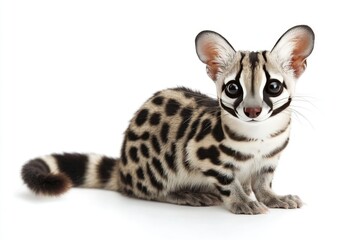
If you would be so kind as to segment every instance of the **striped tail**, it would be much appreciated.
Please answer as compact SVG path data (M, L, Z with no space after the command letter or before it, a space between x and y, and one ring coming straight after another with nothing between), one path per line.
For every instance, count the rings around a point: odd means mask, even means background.
M50 195L55 196L65 193L69 188L74 187L99 188L117 191L118 190L117 173L116 169L118 163L117 159L107 157L93 154L63 153L65 154L54 154L38 158L31 160L23 166L21 174L26 185L37 194Z

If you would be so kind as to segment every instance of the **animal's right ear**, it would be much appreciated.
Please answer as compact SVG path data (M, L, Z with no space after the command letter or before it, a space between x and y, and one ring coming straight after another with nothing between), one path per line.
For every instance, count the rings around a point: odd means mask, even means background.
M219 34L215 32L211 31L201 31L197 36L195 40L197 54L200 60L207 65L207 73L211 79L215 81L219 73L223 72L224 69L229 60L233 58L235 51L234 49L226 39Z

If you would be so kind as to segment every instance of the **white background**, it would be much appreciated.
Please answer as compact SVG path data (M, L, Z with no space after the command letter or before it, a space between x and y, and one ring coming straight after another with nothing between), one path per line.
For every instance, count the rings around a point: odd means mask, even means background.
M33 0L1 1L0 71L1 123L0 175L1 179L0 239L161 239L328 239L359 239L359 133L359 62L360 56L359 13L354 1L229 1L153 1ZM25 162L36 156L56 152L94 152L118 157L124 132L131 116L152 93L164 88L185 85L215 97L215 87L205 72L205 67L198 59L195 52L194 39L197 33L205 29L215 30L225 36L236 49L251 50L270 49L283 32L296 24L309 24L316 34L315 50L308 60L308 67L298 84L298 95L303 96L292 104L299 114L295 115L290 144L282 156L273 185L279 193L299 194L307 204L300 210L271 210L265 215L252 216L234 215L221 207L194 208L130 199L115 192L85 189L73 189L59 198L36 197L24 186L20 178L20 169Z

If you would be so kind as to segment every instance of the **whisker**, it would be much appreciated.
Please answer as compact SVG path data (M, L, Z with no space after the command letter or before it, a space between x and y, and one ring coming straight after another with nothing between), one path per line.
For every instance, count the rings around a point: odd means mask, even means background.
M302 119L306 121L308 125L310 125L312 129L316 129L315 128L311 121L302 113L298 110L293 107L290 106L290 107L283 111L291 111L300 123L301 122L302 122L301 118Z

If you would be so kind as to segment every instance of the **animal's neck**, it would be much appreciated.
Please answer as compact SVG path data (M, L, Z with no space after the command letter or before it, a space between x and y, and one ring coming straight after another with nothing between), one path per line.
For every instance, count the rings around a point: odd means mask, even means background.
M258 139L264 139L269 137L273 135L282 130L290 124L291 118L291 114L288 112L284 112L277 115L273 117L271 117L264 121L258 122L244 122L231 116L228 114L223 112L221 116L223 125L223 129L224 129L226 133L226 127L230 128L231 131L239 136L246 136L247 138Z

